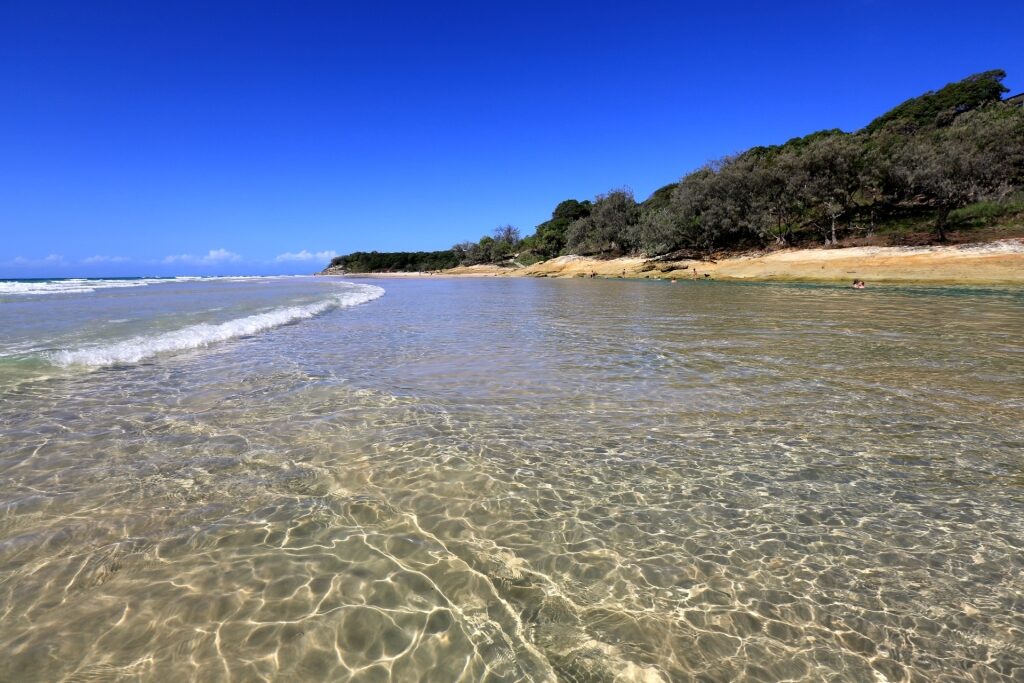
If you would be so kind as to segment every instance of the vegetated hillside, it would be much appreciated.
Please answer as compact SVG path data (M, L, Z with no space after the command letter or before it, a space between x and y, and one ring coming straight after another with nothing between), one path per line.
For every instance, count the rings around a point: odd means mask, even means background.
M1024 110L1016 100L1003 101L1005 72L997 70L980 73L906 101L852 134L834 128L715 160L654 192L646 201L637 202L629 189L612 189L591 201L565 200L525 239L514 226L503 226L479 241L458 244L449 252L461 264L517 262L527 264L569 253L600 256L657 255L684 252L699 254L779 246L824 246L859 243L887 244L947 240L951 230L968 231L979 239L997 233L1001 224L1024 235Z

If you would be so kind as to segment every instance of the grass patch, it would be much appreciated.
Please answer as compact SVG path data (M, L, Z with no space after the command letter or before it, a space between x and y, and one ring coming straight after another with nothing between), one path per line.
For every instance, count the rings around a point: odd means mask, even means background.
M1002 221L1004 219L1024 213L1024 199L1015 196L1008 201L996 202L979 202L954 210L950 215L950 223L963 228L989 226Z

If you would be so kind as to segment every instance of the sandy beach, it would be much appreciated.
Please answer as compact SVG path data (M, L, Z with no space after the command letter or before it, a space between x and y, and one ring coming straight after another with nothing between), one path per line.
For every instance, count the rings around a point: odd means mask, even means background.
M1016 238L991 242L950 246L907 247L855 247L835 249L791 249L737 256L722 259L667 261L630 257L603 259L567 255L525 267L514 268L491 265L464 266L435 273L374 273L371 277L542 277L563 278L595 276L605 278L621 277L655 279L711 278L723 280L836 282L858 278L873 282L987 285L1000 284L1024 284L1024 239Z

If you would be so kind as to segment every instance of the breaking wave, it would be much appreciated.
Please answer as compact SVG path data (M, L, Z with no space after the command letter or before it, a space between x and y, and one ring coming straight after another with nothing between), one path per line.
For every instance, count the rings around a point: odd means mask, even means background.
M0 280L0 296L11 295L81 294L103 289L140 287L155 284L198 281L226 281L269 280L304 276L285 275L281 276L193 276L138 278L77 278L42 280Z
M60 366L86 366L97 367L133 363L163 353L200 348L235 338L251 335L297 321L314 317L332 309L355 306L377 299L385 293L384 289L373 285L347 284L351 289L314 303L280 308L216 324L197 324L173 331L151 336L138 336L120 342L52 352L48 359Z
M98 289L136 287L162 281L158 279L111 279L101 280L80 278L82 279L72 279L37 281L0 281L0 295L27 295L89 293ZM163 281L174 281L169 279Z

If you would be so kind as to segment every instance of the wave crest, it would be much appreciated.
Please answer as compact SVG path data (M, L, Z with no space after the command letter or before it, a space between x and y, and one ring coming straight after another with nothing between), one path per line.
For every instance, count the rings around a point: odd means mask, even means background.
M98 289L135 287L144 286L158 280L150 279L81 279L50 280L44 281L0 281L0 295L30 295L91 293Z
M285 307L217 324L197 324L174 331L152 336L140 336L114 343L53 352L48 357L54 364L67 367L72 365L97 367L133 363L163 353L200 348L231 339L251 335L300 320L314 317L332 309L356 306L378 298L385 293L385 289L372 285L350 284L355 290L346 291L322 301L300 306Z
M0 295L84 294L94 292L99 289L142 287L152 284L191 282L222 281L232 282L254 280L272 280L289 278L308 277L300 275L271 275L267 276L191 276L128 278L73 278L29 280L0 280Z

